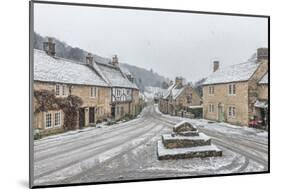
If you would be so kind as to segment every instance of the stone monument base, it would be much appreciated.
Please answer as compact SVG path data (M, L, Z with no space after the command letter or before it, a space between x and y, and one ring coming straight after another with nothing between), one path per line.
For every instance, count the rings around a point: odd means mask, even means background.
M214 145L201 146L185 148L173 148L171 149L165 148L161 140L159 141L158 142L158 149L157 153L159 161L160 160L179 159L195 158L197 157L202 158L207 157L222 156L222 151L219 149Z

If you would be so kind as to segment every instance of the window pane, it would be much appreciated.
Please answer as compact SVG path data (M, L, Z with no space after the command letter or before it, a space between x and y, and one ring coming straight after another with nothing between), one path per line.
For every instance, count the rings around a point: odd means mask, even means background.
M60 124L61 120L60 122L61 119L60 112L56 113L55 114L55 126L60 126L61 122Z
M65 96L65 85L62 85L62 95Z
M45 120L46 118L45 123L46 124L45 127L48 128L52 127L52 118L51 113L47 113L46 116Z
M55 87L55 95L58 96L60 95L60 87L61 86L57 85Z

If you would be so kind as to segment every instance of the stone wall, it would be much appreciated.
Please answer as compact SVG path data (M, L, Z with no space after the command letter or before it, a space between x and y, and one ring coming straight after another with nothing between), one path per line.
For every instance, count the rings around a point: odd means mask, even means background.
M249 99L248 101L249 113L248 111L249 117L255 115L255 109L254 104L258 98L258 91L259 93L258 87L258 83L261 79L268 71L268 61L266 60L261 60L263 61L256 63L260 65L259 66L248 82L249 83L248 94Z
M68 92L68 94L74 95L79 97L82 99L83 103L81 107L85 108L85 126L89 126L89 107L95 107L96 110L95 115L95 121L100 120L101 120L111 115L110 98L111 94L110 92L110 88L102 87L97 87L98 91L98 93L96 97L91 97L90 94L91 86L77 85L66 85L66 89ZM35 81L33 87L34 85L34 90L44 90L55 91L55 87L56 83L39 82ZM34 128L39 128L37 127L44 129L44 116L39 114L35 114L34 117ZM33 104L34 110L37 106L36 101L34 97L34 106ZM78 124L77 127L78 129Z
M263 100L268 100L268 85L266 84L259 84L258 87L258 99Z
M193 106L196 105L200 105L201 101L201 99L197 92L190 86L185 86L185 88L183 92L179 95L175 102L175 105L180 105L181 103L183 107ZM191 94L192 95L191 102L189 102L188 103L187 96Z
M203 86L203 117L207 119L218 121L219 121L219 105L220 105L224 121L235 124L242 125L248 125L248 83L246 82L238 82L234 83L230 83L232 84L236 84L236 94L234 95L229 95L228 92L228 88L229 84L219 84L213 85L214 87L214 94L209 94L209 85L205 86ZM228 115L228 108L231 106L236 108L236 116L234 117ZM214 105L214 112L209 112L209 107L210 103Z
M55 118L54 114L58 112L60 112L61 117L60 122L60 126L53 126L50 128L46 128L45 125L45 116L47 112L42 112L36 113L34 114L33 125L34 129L39 129L42 136L51 134L56 133L63 132L64 130L63 126L64 122L64 114L62 110L51 110L53 111L48 111L48 113L51 113L52 117L52 124L54 124Z
M125 116L125 115L130 113L131 109L130 108L132 103L130 102L122 102L124 103L119 103L115 104L115 120L118 120Z

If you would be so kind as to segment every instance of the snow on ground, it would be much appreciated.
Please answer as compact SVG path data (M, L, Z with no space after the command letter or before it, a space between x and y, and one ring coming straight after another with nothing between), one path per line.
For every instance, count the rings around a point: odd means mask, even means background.
M60 184L71 183L92 182L113 181L157 178L221 174L260 171L267 170L266 162L267 160L267 150L265 145L256 143L256 139L267 138L259 131L224 124L208 123L208 120L201 119L199 120L175 117L162 114L155 105L146 107L138 118L131 121L110 126L103 126L100 128L88 128L83 130L83 132L69 132L37 141L35 141L35 179L37 184ZM223 157L198 158L175 160L158 160L157 155L157 143L161 138L161 134L167 134L172 132L172 127L169 123L175 123L182 120L186 120L198 126L198 129L205 129L207 135L212 134L211 136L215 143L224 144L217 147L223 151ZM242 138L245 142L245 135L250 143L235 143ZM228 140L234 136L236 140ZM253 138L248 137L250 133Z
M268 137L268 133L267 131L259 130L261 129L250 128L246 126L239 126L227 123L223 123L215 122L204 119L196 119L186 118L164 114L161 112L160 112L157 104L153 105L155 106L156 113L164 117L174 121L175 123L179 121L187 121L191 123L200 128L200 127L206 129L222 133L232 134L249 135L260 137L261 139L266 140Z

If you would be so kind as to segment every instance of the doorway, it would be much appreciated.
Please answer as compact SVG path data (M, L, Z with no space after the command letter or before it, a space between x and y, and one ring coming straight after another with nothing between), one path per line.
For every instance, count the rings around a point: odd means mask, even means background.
M79 108L78 112L79 110L79 127L81 130L84 126L85 128L85 108Z
M218 121L220 122L224 122L225 121L224 110L223 105L220 103L219 102L218 109Z
M90 107L89 110L89 122L90 124L94 124L95 122L95 107Z

